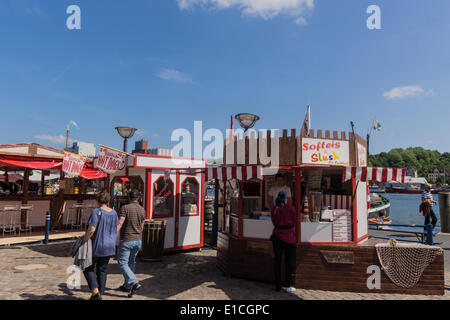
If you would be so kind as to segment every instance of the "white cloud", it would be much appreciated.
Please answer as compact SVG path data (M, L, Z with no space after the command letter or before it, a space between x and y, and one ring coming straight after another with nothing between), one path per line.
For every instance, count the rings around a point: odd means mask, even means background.
M181 83L193 83L193 81L190 77L183 73L179 71L172 69L162 69L156 76L164 80L173 81Z
M65 145L65 136L61 135L57 136L45 135L38 135L33 137L40 140L48 141L57 144L61 145ZM73 144L73 140L69 138L69 144Z
M390 90L391 91L384 92L383 96L388 99L391 100L399 100L410 97L421 96L433 96L436 94L434 89L426 90L421 87L421 86L415 85L417 86L409 86L397 87Z
M179 8L183 10L189 9L195 6L200 6L204 8L217 9L215 10L227 9L233 7L238 7L244 15L251 16L260 17L266 20L271 19L279 15L288 15L294 17L296 25L306 25L306 20L303 16L306 12L314 8L314 0L177 0Z
M65 143L66 137L62 135L53 136L51 135L41 134L43 135L38 135L33 137L36 139L46 141L59 145L63 145L64 147ZM69 138L68 142L70 147L74 142L78 142L82 143L84 142L80 141Z

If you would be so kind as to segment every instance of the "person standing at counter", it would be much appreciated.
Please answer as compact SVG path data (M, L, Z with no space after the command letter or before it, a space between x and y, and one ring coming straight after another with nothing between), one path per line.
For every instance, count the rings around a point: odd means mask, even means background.
M269 206L272 209L276 204L276 200L278 195L281 190L285 191L286 195L287 202L292 205L291 193L290 189L286 184L285 178L283 174L278 172L275 176L276 185L272 186L269 190L268 194Z
M274 226L273 233L271 237L275 258L274 267L276 286L276 291L280 291L282 289L281 284L281 264L283 252L285 257L285 287L282 288L287 292L291 293L295 291L295 288L291 286L292 264L292 258L294 254L296 239L295 229L296 221L296 212L295 207L288 203L286 203L287 193L283 190L279 192L279 193L276 199L276 206L273 208L271 216L272 222Z

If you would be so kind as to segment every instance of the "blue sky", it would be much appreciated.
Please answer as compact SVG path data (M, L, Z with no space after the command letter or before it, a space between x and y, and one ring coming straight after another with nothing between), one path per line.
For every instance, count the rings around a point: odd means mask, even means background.
M311 104L313 129L350 130L349 122L354 120L358 134L364 135L375 116L382 123L383 129L373 135L371 152L376 153L396 147L420 146L441 151L450 151L449 127L450 111L450 22L444 13L450 12L450 2L446 0L370 0L291 0L282 2L274 0L138 0L129 1L83 0L1 0L0 5L0 109L3 115L0 143L35 142L61 148L61 138L70 119L76 121L80 127L71 130L71 138L121 148L122 141L113 128L119 125L135 126L141 130L135 138L147 138L152 147L171 147L170 136L174 128L193 129L193 120L203 120L205 128L227 129L231 113L251 112L262 116L256 128L299 128L305 115L306 105ZM67 30L66 25L66 8L74 3L82 9L82 30ZM373 4L381 6L382 30L367 30L367 7Z

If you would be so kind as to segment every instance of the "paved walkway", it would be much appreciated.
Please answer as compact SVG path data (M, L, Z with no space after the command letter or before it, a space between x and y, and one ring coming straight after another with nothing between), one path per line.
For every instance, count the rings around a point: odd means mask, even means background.
M138 261L136 269L138 278L143 286L142 290L132 299L185 299L189 300L228 299L238 300L247 299L255 300L264 299L320 299L353 300L357 299L378 300L392 299L397 300L420 299L450 299L450 291L443 296L422 296L342 293L307 290L299 290L294 294L276 293L271 285L238 279L224 277L216 267L215 262L216 250L204 250L202 251L169 255L165 256L162 262L152 263L143 263ZM90 297L85 279L82 275L81 289L68 290L66 282L70 274L66 274L67 268L72 265L73 259L66 256L72 242L54 243L47 246L43 245L37 245L22 247L6 247L0 248L0 284L0 300L15 299L86 299ZM112 260L110 267L107 285L108 289L104 296L104 300L117 299L127 299L125 293L113 290L122 284L123 279L116 261ZM446 279L450 279L450 275L446 269Z

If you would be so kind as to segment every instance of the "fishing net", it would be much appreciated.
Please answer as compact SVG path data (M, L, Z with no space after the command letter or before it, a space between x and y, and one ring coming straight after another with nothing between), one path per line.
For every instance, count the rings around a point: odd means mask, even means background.
M437 255L443 253L442 247L419 244L396 243L394 246L390 243L380 243L375 246L379 260L383 270L393 283L400 287L406 288L410 288L417 284L424 271L434 260Z

